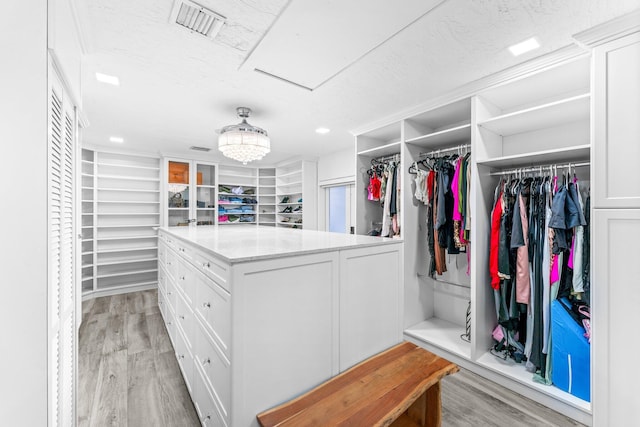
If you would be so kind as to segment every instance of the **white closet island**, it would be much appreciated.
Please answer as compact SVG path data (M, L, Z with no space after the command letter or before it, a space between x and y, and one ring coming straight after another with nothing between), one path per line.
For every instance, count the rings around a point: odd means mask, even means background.
M215 226L161 228L159 234L159 305L176 352L176 356L200 418L204 425L235 426L257 425L256 414L302 393L364 359L402 341L403 293L402 241L398 240L306 230L242 225L234 227Z

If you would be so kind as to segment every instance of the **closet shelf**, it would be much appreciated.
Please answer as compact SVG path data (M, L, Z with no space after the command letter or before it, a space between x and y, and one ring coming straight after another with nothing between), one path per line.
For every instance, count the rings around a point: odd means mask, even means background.
M84 160L84 158L81 162L85 164L88 164L93 165L94 162L91 160Z
M99 162L98 165L99 166L118 167L134 169L147 170L159 171L159 167L142 166L136 165L129 165L123 164L107 163Z
M584 94L526 109L510 113L495 117L480 123L479 126L502 136L508 136L556 126L560 125L585 120L589 120L590 114L590 93Z
M137 270L122 272L106 274L97 275L96 278L98 279L102 279L111 277L115 277L131 275L148 273L157 272L157 269L148 269L144 270Z
M98 267L103 266L126 264L134 263L147 262L157 261L159 259L154 257L155 258L135 259L123 260L107 262L98 263L97 265Z
M404 334L413 338L433 345L467 359L471 359L471 344L459 338L465 331L465 327L453 323L436 317L432 317L405 330Z
M587 413L591 413L591 404L568 393L554 386L550 386L534 382L532 378L533 374L525 369L524 363L518 364L511 360L504 361L491 354L490 352L486 352L477 359L476 363L482 366L521 383L525 385L581 410Z
M161 225L159 224L129 224L127 225L97 225L96 228L108 228L106 229L113 228L143 228L154 227L158 227Z
M148 239L155 239L158 237L155 235L138 235L136 236L128 236L112 237L98 238L95 240L102 241L106 241L123 240L127 240Z
M151 250L156 250L158 246L151 246L149 247L125 248L116 249L100 250L95 251L95 253L100 254L109 253L130 252L142 251Z
M396 154L400 154L401 141L397 141L395 142L389 143L381 146L368 149L361 151L356 154L360 155L365 155L371 157L379 157Z
M196 208L197 211L214 211L218 208L213 207L215 208Z
M282 178L291 176L299 174L302 174L302 170L294 170L296 171L286 172L288 173L279 174L274 177L278 178Z
M220 225L235 224L256 224L256 221L250 222L246 222L236 221L232 222L228 221L222 221L224 222L219 222Z
M100 284L98 289L89 293L98 292L107 289L112 290L125 289L130 288L133 286L137 287L141 287L151 285L157 285L158 281L156 280L151 281L139 282L134 280L130 283L119 283L114 285L110 285Z
M506 168L504 167L515 168L529 166L533 166L545 164L562 163L588 160L590 157L590 144L578 145L580 146L567 147L550 150L498 157L493 159L477 160L478 164L484 165L497 168Z
M95 175L88 173L82 173L81 176L84 177L91 177L91 178Z
M153 193L158 193L161 191L160 190L138 189L129 189L104 187L102 188L96 188L96 190L100 191L104 191L125 192L134 192ZM92 189L94 188L89 188Z
M471 123L466 124L443 130L409 139L404 142L406 142L416 146L436 149L436 148L453 144L460 142L468 142L471 138Z
M231 182L221 181L219 185L226 186L236 187L251 188L257 188L257 186L253 184L255 183L249 184L245 183ZM219 193L222 194L226 194L224 193Z
M183 208L169 207L168 210L171 211L187 211L191 208Z
M126 212L118 213L102 213L98 212L97 215L100 216L157 216L161 214L159 213L130 213Z
M251 179L255 179L258 177L255 175L250 175L234 173L224 173L220 171L219 173L219 177L223 177L222 176L227 177L242 178Z
M257 195L255 194L248 194L242 193L244 194L238 194L226 192L218 192L218 195L226 195L240 197L254 197ZM247 187L250 188L256 188L254 187ZM224 185L226 184L221 184Z
M131 176L117 175L109 175L99 174L98 177L100 179L113 179L120 180L137 181L158 182L159 182L159 178L148 178Z
M101 204L105 203L112 204L158 204L161 202L157 201L123 201L103 200L98 200L97 203Z
M214 184L213 185L203 184L202 184L197 184L196 187L199 188L215 188L218 186Z
M293 182L278 184L278 187L290 187L302 185L303 182L301 181L295 181Z

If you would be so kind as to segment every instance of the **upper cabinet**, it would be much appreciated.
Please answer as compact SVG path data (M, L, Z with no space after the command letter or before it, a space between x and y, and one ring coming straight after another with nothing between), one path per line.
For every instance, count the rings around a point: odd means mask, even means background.
M476 98L474 113L479 133L478 143L475 148L477 163L493 167L511 167L535 165L551 162L572 162L588 160L590 155L590 56L584 56L559 66L555 66L488 89L480 92Z
M593 168L595 179L593 183L594 195L594 208L640 208L640 33L636 33L598 46L594 50L594 140L594 163Z
M216 166L210 163L188 160L166 159L164 163L164 181L166 188L162 195L163 201L163 225L170 226L185 226L192 223L196 225L215 225L216 211Z

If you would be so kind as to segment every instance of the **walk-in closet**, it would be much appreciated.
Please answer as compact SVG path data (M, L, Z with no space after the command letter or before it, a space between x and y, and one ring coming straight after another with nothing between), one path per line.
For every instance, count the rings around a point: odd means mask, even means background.
M564 2L435 0L402 2L401 6L379 1L237 0L49 0L35 4L10 0L2 16L3 97L1 130L6 156L1 172L7 200L27 199L29 209L5 215L5 250L0 258L6 297L0 316L4 324L0 419L8 426L161 426L266 427L286 419L285 425L554 426L628 427L636 424L640 377L631 362L639 350L634 317L640 300L635 289L640 231L640 6L636 0Z

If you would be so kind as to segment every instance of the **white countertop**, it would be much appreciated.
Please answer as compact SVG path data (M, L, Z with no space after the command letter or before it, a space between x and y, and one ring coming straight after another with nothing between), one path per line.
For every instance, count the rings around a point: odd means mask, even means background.
M173 227L163 227L159 229L167 232L178 238L197 245L201 249L231 264L250 261L325 252L337 250L399 243L403 240L396 239L318 231L249 225L224 225L222 226Z

